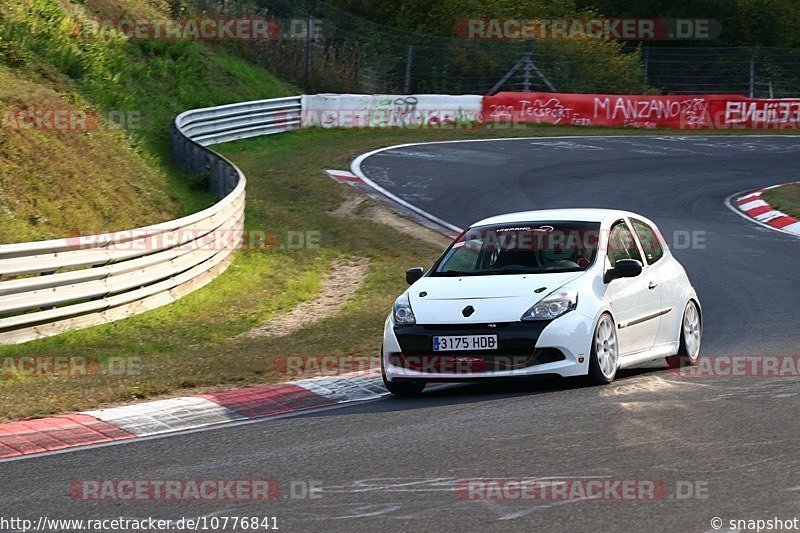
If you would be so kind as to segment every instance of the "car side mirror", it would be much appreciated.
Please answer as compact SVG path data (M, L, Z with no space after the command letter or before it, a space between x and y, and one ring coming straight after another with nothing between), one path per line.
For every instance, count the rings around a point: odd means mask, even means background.
M616 262L614 268L607 271L604 277L604 282L607 283L615 279L624 278L631 278L639 276L642 272L643 267L640 261L632 259L621 259Z
M407 283L410 285L414 283L422 277L424 273L424 269L421 267L415 267L407 270L405 275Z

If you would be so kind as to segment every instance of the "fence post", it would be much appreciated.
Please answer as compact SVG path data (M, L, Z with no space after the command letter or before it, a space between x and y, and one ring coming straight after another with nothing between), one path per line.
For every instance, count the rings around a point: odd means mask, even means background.
M755 63L757 48L752 48L751 51L749 70L749 97L754 99L755 87Z
M532 69L532 61L531 61L533 46L533 39L526 40L524 55L523 53L524 62L523 67L523 88L524 92L530 92L530 72Z
M314 22L314 15L319 8L319 0L316 0L308 10L306 24L306 46L305 69L305 84L307 89L312 90L311 84L312 68L312 29Z
M308 89L311 90L311 81L312 59L311 55L312 53L312 48L311 29L313 22L313 16L312 11L309 11L307 16L306 37L305 78L305 84Z
M649 46L644 46L644 61L643 68L644 66L643 79L643 83L642 94L647 94L647 88L649 81Z
M524 72L524 89L527 93L530 88L530 71L533 71L543 82L552 93L558 91L548 77L540 70L532 59L533 39L526 40L525 49L522 56L502 78L489 90L487 94L492 95L499 91L505 83L509 80L522 68Z
M413 58L414 40L413 34L409 42L407 52L407 59L406 64L404 84L403 94L410 94L411 75L411 71Z

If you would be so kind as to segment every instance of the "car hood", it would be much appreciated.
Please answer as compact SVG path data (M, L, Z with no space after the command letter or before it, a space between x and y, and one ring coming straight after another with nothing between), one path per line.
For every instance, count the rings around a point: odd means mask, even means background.
M569 272L526 275L509 275L446 277L423 277L408 289L409 299L418 324L459 324L518 321L525 311L553 291L583 275L586 272ZM468 306L473 306L474 312L466 318L462 311ZM544 289L537 293L537 289Z

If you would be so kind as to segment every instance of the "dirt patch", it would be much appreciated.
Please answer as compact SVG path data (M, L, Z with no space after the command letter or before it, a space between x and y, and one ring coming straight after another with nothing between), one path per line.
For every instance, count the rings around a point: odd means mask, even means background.
M332 212L333 215L341 217L350 217L357 216L356 211L363 203L367 201L366 197L350 192L345 195L345 199L337 209Z
M420 239L431 244L444 248L448 246L451 240L435 231L414 222L399 215L383 205L376 204L370 206L364 211L363 216L369 219L389 226L402 232Z
M358 258L350 260L334 260L331 264L331 270L322 281L320 293L316 298L299 304L287 313L274 318L264 325L246 332L244 336L252 338L272 338L286 336L336 314L362 285L369 271L369 258Z
M431 229L399 215L384 205L375 202L365 196L348 189L344 194L345 198L341 205L333 211L334 215L342 217L363 218L389 226L403 233L414 237L436 246L444 248L450 243L450 239Z

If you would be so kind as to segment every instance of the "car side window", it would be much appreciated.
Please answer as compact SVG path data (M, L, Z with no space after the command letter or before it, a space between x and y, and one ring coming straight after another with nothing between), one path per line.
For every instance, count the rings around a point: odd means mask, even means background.
M664 251L655 230L650 226L644 222L636 219L631 219L632 225L640 242L645 255L649 264L653 264L663 257Z
M608 249L607 255L612 269L618 260L623 259L633 259L642 262L642 258L632 234L625 223L620 221L613 226L609 234Z

